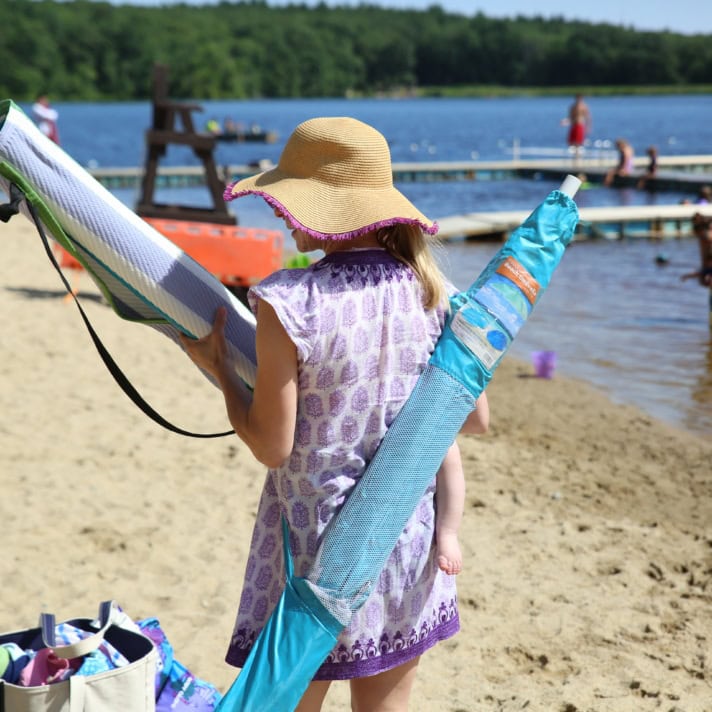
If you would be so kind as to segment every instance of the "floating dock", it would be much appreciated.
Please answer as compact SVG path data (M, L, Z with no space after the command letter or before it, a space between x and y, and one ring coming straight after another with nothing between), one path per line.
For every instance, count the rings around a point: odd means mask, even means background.
M649 205L618 207L592 207L579 209L580 219L575 239L581 240L592 238L619 239L628 238L676 239L691 236L691 218L696 212L712 217L712 205L676 204L672 205ZM481 212L450 216L438 220L440 240L464 239L469 240L504 239L527 218L530 211L502 211L498 212Z

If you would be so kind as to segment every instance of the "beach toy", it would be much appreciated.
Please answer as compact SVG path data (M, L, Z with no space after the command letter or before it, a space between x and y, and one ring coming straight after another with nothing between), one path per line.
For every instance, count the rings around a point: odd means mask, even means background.
M286 585L280 600L252 648L241 672L218 706L218 712L262 712L294 710L315 673L337 641L338 635L366 599L403 529L484 388L548 283L575 231L579 213L572 199L581 181L570 175L513 233L469 289L451 298L451 313L433 353L408 400L390 426L372 461L337 515L326 528L312 571L304 578L295 577L289 551L287 524L283 521Z
M556 352L548 350L536 351L532 352L531 356L537 378L551 379L555 370L556 362Z
M201 338L210 332L217 307L226 306L230 315L226 328L226 338L239 375L247 385L253 386L256 371L255 320L252 312L207 270L118 200L56 144L44 135L13 101L0 101L0 186L9 196L16 185L25 199L19 203L19 210L30 219L37 215L42 226L67 253L84 267L120 318L148 325L167 336L179 345L178 333Z

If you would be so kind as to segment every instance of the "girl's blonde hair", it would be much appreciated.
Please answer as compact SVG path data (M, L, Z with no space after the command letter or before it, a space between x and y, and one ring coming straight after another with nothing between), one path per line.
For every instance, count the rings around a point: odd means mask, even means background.
M411 267L417 276L422 286L424 294L423 304L426 309L432 309L442 305L447 306L447 293L444 277L435 258L433 247L439 247L440 243L431 236L426 236L422 229L417 225L409 224L398 224L376 230L376 236L378 243L388 251L392 256Z

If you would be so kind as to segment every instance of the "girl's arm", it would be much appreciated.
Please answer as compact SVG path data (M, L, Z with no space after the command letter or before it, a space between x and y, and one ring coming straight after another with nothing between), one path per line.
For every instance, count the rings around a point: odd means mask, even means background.
M476 402L476 407L467 418L460 431L461 433L472 434L481 434L486 433L489 427L490 415L488 402L486 393L484 391L478 398Z
M213 376L223 392L228 417L236 433L248 446L256 458L268 467L278 467L292 451L296 421L297 399L297 359L296 348L284 329L272 307L266 302L260 301L257 315L256 338L257 372L254 390L252 394L238 376L228 355L224 334L227 312L223 307L217 310L212 332L203 338L195 340L182 336L181 341L188 355L195 364Z

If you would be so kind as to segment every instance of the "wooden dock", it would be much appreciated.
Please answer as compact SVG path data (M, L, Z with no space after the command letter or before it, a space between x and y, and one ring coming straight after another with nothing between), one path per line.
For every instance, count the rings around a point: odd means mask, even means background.
M703 186L712 186L712 174L701 171L663 169L657 171L655 177L645 178L645 184L641 188L648 192L677 192L690 197L696 196ZM561 168L540 168L522 169L517 173L519 178L530 178L558 180L562 177ZM577 175L583 175L588 183L595 184L603 184L610 169L593 166L576 172ZM640 181L644 174L643 170L637 170L628 176L615 176L612 183L612 187L637 188Z
M530 159L491 161L435 162L402 162L393 164L394 182L428 182L494 180L525 178L550 178L558 180L569 173L585 174L590 181L601 182L606 172L615 164L602 158L574 160L550 159ZM712 155L692 156L663 156L659 158L660 176L656 184L651 182L649 189L662 189L694 194L701 186L712 183ZM159 167L157 182L159 187L181 188L204 185L203 166ZM108 189L133 188L140 186L143 173L142 168L93 168L89 172ZM220 168L222 179L226 182L250 176L271 166L267 161L256 164L224 166ZM635 183L644 171L646 159L640 158L635 161L636 175L629 179Z
M579 208L580 219L575 240L594 238L616 239L631 238L674 239L691 236L691 217L698 212L712 217L712 205L676 204L672 205L649 205L618 207L601 207ZM440 228L438 235L442 240L465 239L473 240L492 239L505 239L512 230L524 222L530 211L503 211L471 213L451 216L437 220Z
M588 182L602 182L611 165L610 158L563 159L549 158L491 161L393 163L394 182L430 182L517 179L546 179L560 181L567 174L585 175ZM688 236L691 232L691 219L696 211L712 216L712 206L675 204L622 207L582 208L577 240L595 237L618 239L625 237L674 238ZM647 190L664 190L676 192L687 198L694 197L703 185L712 185L712 155L691 156L661 156L659 160L659 175L648 183ZM441 239L503 239L527 217L527 211L508 211L504 212L481 212L450 216L439 220ZM155 181L158 187L181 188L205 185L203 166L160 167ZM108 189L135 188L141 184L143 170L138 168L97 168L91 170L92 175ZM271 163L225 166L219 169L224 183L251 175L270 167ZM643 157L635 160L635 175L617 179L614 185L636 185L648 161Z

